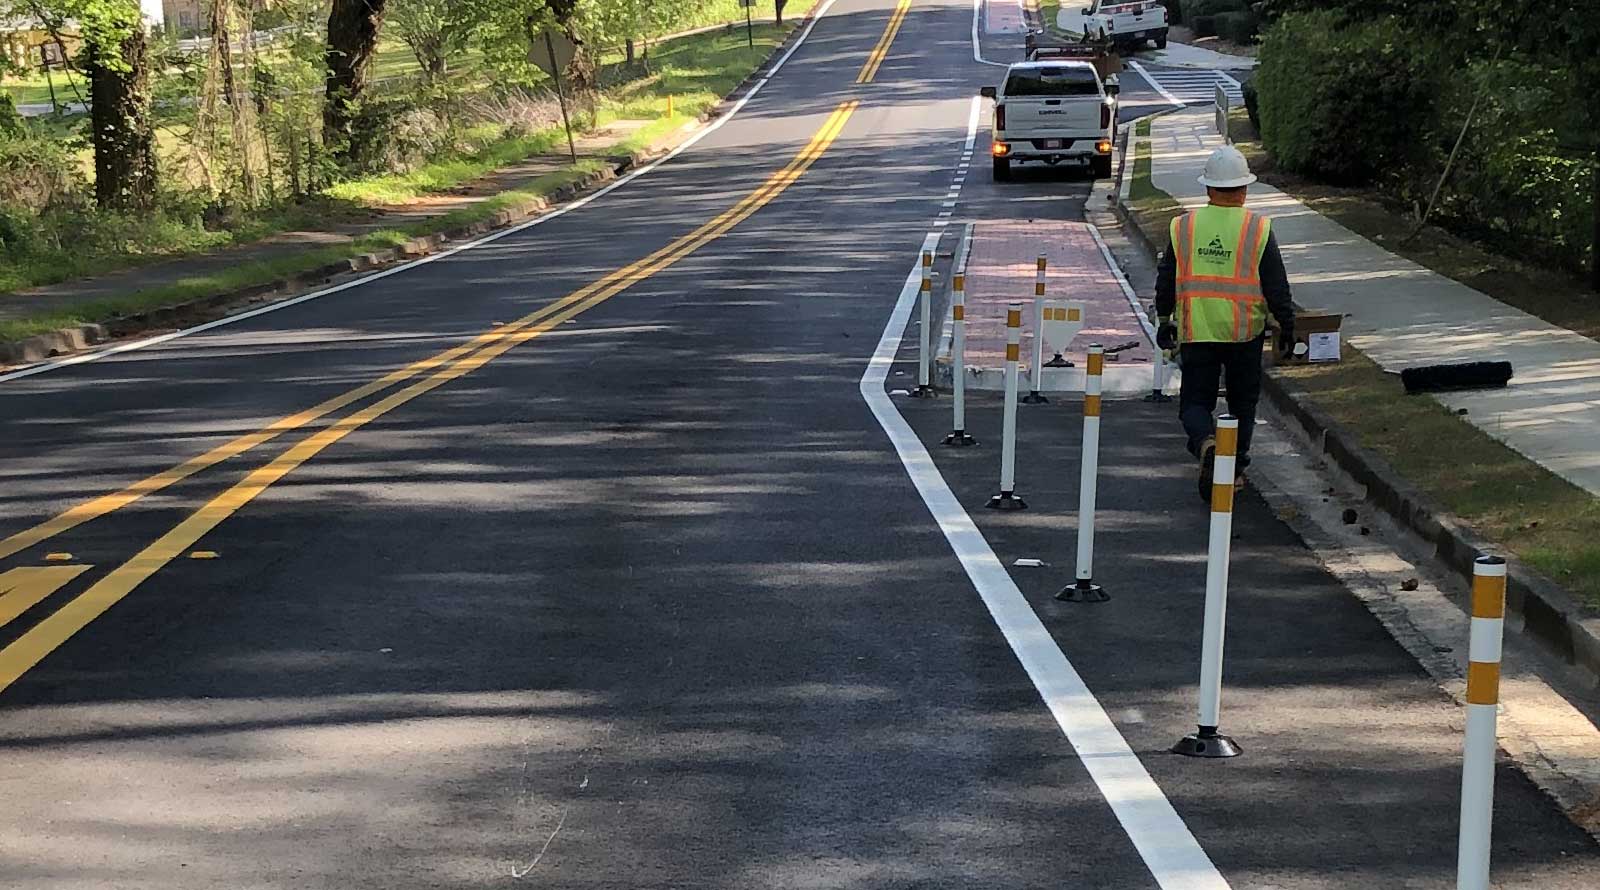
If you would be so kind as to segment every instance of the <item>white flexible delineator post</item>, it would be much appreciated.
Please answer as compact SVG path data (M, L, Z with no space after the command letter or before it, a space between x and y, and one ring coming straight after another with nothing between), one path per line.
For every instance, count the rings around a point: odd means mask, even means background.
M914 397L925 398L935 395L931 383L931 348L932 341L931 320L932 273L933 255L931 251L923 251L921 255L922 276L919 295L919 336L918 381L916 389L910 394Z
M1093 583L1093 561L1094 537L1104 361L1104 346L1092 343L1087 354L1084 397L1084 423L1081 450L1075 583L1057 593L1056 599L1075 602L1104 602L1110 598L1100 586Z
M965 447L977 444L975 439L966 433L965 400L965 370L964 353L966 337L965 324L965 275L959 266L952 276L952 304L951 308L952 324L952 393L953 417L952 432L944 438L944 444L953 447Z
M1467 716L1464 749L1458 859L1457 890L1490 890L1490 870L1498 712L1507 571L1505 560L1494 556L1481 556L1475 561L1467 681Z
M990 499L987 506L994 509L1014 510L1026 508L1025 502L1015 494L1015 467L1016 425L1020 347L1021 303L1013 302L1008 304L1006 320L1007 334L1004 400L1002 426L1001 481L999 493Z
M1211 486L1211 512L1207 567L1199 694L1198 731L1184 738L1174 748L1175 753L1208 758L1236 756L1240 751L1232 739L1219 733L1227 599L1237 447L1239 436L1239 420L1231 415L1223 415L1217 422Z
M1036 259L1036 276L1034 288L1033 313L1033 344L1030 374L1030 393L1020 401L1029 404L1040 404L1047 403L1048 399L1042 395L1042 386L1044 338L1046 272L1047 258L1041 254Z

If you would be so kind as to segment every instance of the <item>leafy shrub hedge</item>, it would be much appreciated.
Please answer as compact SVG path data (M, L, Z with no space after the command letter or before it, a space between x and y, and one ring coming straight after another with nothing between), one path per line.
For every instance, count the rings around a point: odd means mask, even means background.
M1421 161L1437 114L1437 98L1444 88L1444 79L1406 45L1408 23L1394 17L1370 19L1340 27L1341 18L1328 10L1287 14L1272 28L1263 44L1256 78L1260 104L1260 130L1263 138L1283 168L1337 184L1364 185Z
M1182 16L1184 21L1189 22L1200 16L1215 16L1222 13L1248 11L1246 0L1181 0Z
M1215 16L1209 15L1201 15L1188 18L1189 26L1197 37L1216 37Z
M1182 23L1183 19L1182 6L1181 0L1162 0L1162 4L1166 7L1168 23L1173 25Z
M1572 111L1580 100L1563 80L1538 66L1509 59L1454 69L1434 68L1425 60L1449 57L1436 37L1397 17L1358 21L1323 11L1286 14L1265 33L1256 77L1245 86L1245 103L1270 152L1282 168L1334 184L1377 185L1394 209L1408 213L1426 201L1445 169L1445 161L1475 100L1481 104L1441 191L1433 220L1498 252L1581 272L1589 261L1594 223L1592 195L1595 160L1583 147L1594 145L1596 134L1585 136Z
M1251 124L1259 132L1260 127L1259 102L1259 93L1254 80L1249 80L1242 83L1241 90L1246 110Z
M1229 12L1217 14L1214 19L1214 29L1218 36L1232 43L1242 46L1251 44L1256 41L1258 30L1258 19L1252 12Z

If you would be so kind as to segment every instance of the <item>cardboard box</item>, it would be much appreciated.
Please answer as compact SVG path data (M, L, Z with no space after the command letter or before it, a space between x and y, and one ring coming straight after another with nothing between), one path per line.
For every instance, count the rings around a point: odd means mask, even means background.
M1306 344L1307 352L1290 360L1297 363L1338 361L1340 353L1342 320L1344 315L1318 310L1301 310L1296 313L1295 332L1296 342Z

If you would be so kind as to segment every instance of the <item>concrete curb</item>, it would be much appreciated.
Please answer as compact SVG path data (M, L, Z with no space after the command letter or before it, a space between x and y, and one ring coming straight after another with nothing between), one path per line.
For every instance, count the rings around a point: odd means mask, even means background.
M290 298L299 290L328 283L335 276L375 271L396 263L414 260L440 251L450 242L475 238L529 220L666 153L666 149L654 145L623 158L620 162L566 185L516 211L502 211L487 220L411 239L400 247L369 253L252 285L138 313L113 318L100 323L63 328L14 341L0 342L0 367L28 365L85 350L115 338L125 337L227 314L228 309L243 304L267 302L269 297ZM792 20L793 29L759 66L720 101L695 119L694 126L698 129L719 116L769 70L774 59L781 55L814 17L819 4L802 17ZM725 24L699 29L709 31L732 26Z
M1365 487L1367 500L1432 546L1436 555L1470 584L1473 560L1483 552L1504 553L1503 549L1480 537L1459 519L1435 506L1380 456L1361 446L1357 437L1309 403L1309 399L1289 388L1277 374L1266 374L1263 389L1271 403L1283 416L1293 419L1311 441L1343 471ZM1521 619L1521 629L1567 661L1584 669L1600 687L1600 617L1554 582L1525 565L1512 560L1508 580L1508 609Z
M1434 549L1435 554L1470 586L1473 560L1483 552L1504 553L1503 549L1480 537L1461 520L1434 505L1381 457L1360 445L1359 438L1320 411L1302 395L1289 389L1279 376L1269 371L1263 378L1263 391L1279 413L1297 423L1308 439L1346 473L1365 487L1366 500L1418 535ZM1600 612L1586 607L1560 586L1534 570L1513 560L1508 572L1508 608L1521 622L1521 630L1582 670L1600 687ZM1158 251L1121 203L1113 201L1113 209L1129 238L1154 258Z

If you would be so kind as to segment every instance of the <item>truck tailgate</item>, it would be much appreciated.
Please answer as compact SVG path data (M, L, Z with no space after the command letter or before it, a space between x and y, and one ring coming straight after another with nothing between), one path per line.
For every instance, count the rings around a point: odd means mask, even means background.
M1005 100L1006 116L1006 132L1008 137L1021 139L1038 137L1075 136L1079 138L1092 137L1100 132L1102 100L1097 97L1075 97L1067 98L1029 97L1009 98Z

